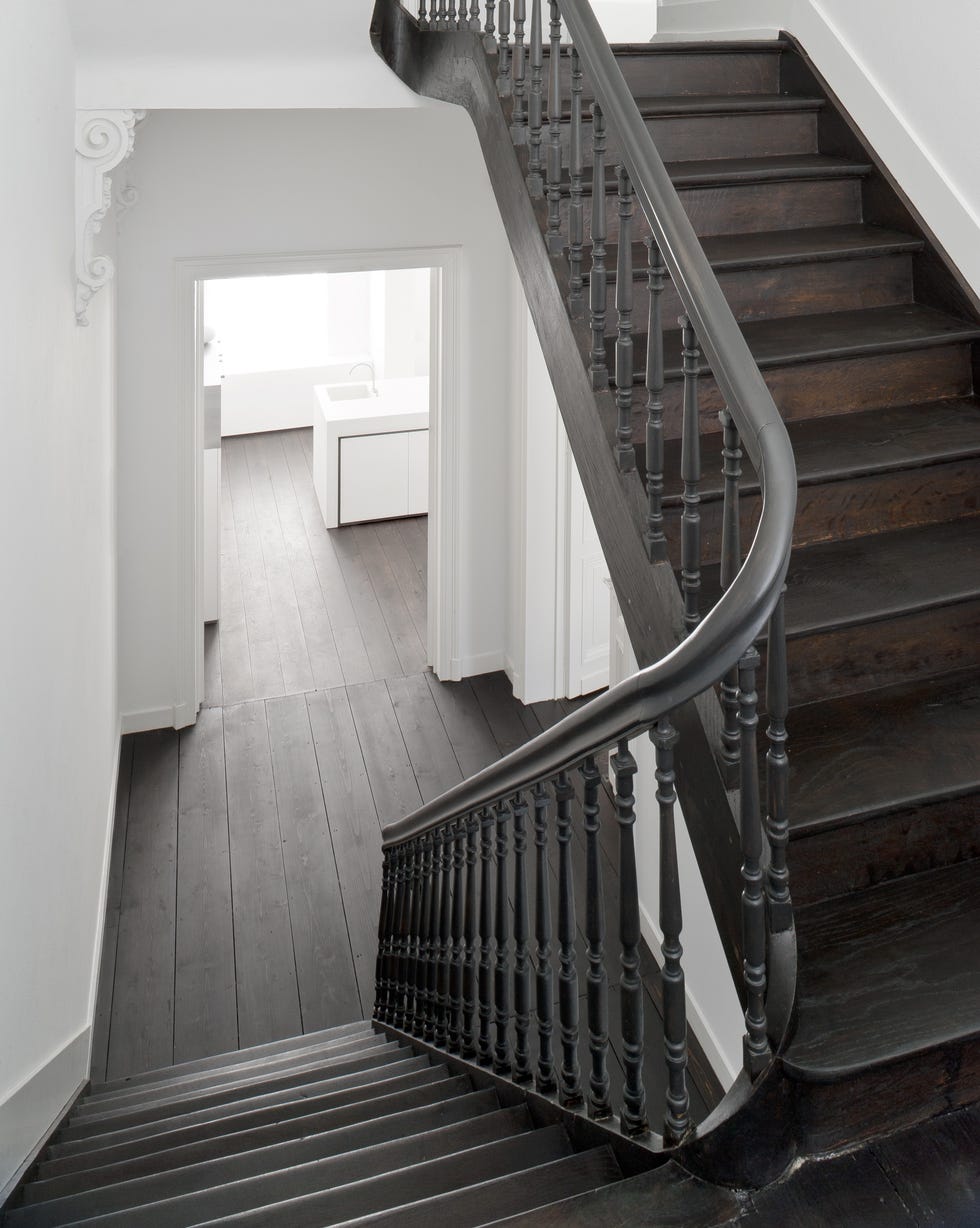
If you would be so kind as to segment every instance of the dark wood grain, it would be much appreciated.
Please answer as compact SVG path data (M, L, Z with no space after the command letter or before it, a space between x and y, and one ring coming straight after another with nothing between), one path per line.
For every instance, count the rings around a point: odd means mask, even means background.
M238 1027L234 938L223 720L220 709L206 709L201 712L196 726L180 733L174 1040L174 1063L178 1063L238 1048Z
M918 1127L876 1142L870 1150L917 1223L924 1225L945 1225L949 1228L965 1228L976 1221L980 1212L980 1106L946 1115Z

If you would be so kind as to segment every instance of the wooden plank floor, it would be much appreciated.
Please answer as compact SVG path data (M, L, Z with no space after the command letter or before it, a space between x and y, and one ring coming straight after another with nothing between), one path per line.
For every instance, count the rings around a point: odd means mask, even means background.
M537 734L573 708L569 701L523 706L502 673L445 685L425 668L425 520L405 520L326 531L315 503L309 466L309 432L286 432L224 441L222 619L207 635L207 701L194 728L131 736L124 741L91 1076L98 1081L369 1017L372 1010L383 827ZM662 1101L662 1036L654 963L647 961L647 1074L651 1108ZM604 860L611 1015L618 1018L614 860ZM718 1092L695 1059L694 1109L701 1117ZM579 936L583 1075L587 1070L584 940ZM575 844L576 890L584 901L584 845ZM615 1089L622 1085L622 1064L615 1052L610 1066ZM612 821L611 799L603 794L604 819Z

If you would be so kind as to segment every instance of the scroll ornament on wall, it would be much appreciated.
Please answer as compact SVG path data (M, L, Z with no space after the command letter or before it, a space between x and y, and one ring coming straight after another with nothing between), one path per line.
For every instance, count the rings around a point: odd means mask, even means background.
M112 182L109 174L133 152L136 126L146 117L146 111L128 110L86 110L77 112L75 137L76 273L75 309L77 324L88 325L88 306L95 293L110 281L115 272L111 257L95 252L95 241L112 201Z

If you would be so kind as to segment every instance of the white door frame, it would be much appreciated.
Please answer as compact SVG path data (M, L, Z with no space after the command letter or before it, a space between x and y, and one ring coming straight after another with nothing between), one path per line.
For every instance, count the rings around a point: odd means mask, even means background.
M432 361L430 372L430 505L428 523L428 588L427 657L439 678L459 681L458 623L460 571L458 555L460 418L459 249L455 247L430 248L381 248L351 251L259 254L176 260L177 418L179 468L177 497L180 503L179 612L176 640L177 679L174 725L178 728L193 724L204 696L203 543L203 349L201 339L204 280L285 274L359 272L390 269L431 268L434 272L430 309Z

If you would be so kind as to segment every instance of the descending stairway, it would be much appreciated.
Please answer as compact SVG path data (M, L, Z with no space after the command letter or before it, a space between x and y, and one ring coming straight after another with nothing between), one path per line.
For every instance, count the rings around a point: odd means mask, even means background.
M493 1089L477 1090L470 1080L359 1023L96 1086L77 1104L45 1151L20 1206L8 1212L4 1228L38 1228L80 1223L142 1228L208 1224L275 1225L293 1228L359 1223L411 1226L489 1224L620 1180L621 1172L610 1147L576 1150L562 1125L537 1124L525 1104L504 1107Z

